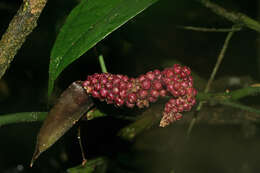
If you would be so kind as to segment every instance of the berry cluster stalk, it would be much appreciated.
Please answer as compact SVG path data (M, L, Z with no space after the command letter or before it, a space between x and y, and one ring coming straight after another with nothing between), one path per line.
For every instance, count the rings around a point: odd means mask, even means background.
M182 118L181 112L190 111L193 105L196 103L195 98L197 91L193 87L193 80L191 75L191 71L188 67L184 66L183 67L176 63L173 67L164 69L163 71L158 70L150 71L145 74L143 74L136 78L130 78L126 75L105 73L98 74L96 73L87 77L87 80L83 82L83 86L86 92L96 98L102 101L105 101L109 104L113 104L119 107L124 106L124 105L129 108L136 106L140 108L149 107L150 103L156 102L159 97L165 97L167 96L171 98L165 105L162 118L160 124L161 127L165 127L171 123Z

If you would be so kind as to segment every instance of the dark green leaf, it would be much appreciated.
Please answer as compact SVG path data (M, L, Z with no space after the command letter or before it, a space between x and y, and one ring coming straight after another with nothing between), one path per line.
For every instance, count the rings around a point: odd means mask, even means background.
M54 82L61 72L70 64L108 35L113 31L122 25L142 11L158 0L82 0L78 6L74 8L68 17L66 22L62 28L53 47L51 54L50 64L49 71L49 88L48 93L50 97L50 95L53 89Z

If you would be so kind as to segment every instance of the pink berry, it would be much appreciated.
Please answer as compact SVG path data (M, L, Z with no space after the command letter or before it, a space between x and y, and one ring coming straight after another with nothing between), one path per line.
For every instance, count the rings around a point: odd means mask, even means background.
M170 99L168 103L170 103L172 105L176 105L176 100L174 99Z
M185 81L181 82L181 86L185 88L187 88L189 86L188 82L183 82Z
M167 95L167 91L163 89L161 91L160 89L160 93L159 91L161 97L165 97Z
M129 78L128 77L124 75L122 79L124 82L128 82Z
M109 82L105 84L106 89L110 90L110 88L111 90L113 86L111 82Z
M174 64L173 70L175 74L179 74L181 72L181 68L179 64Z
M107 96L108 92L105 88L101 88L100 91L100 93L101 97L105 98Z
M152 72L155 73L153 74L157 76L161 74L160 70L156 69Z
M191 106L189 104L185 103L184 102L183 107L185 111L189 111L191 108Z
M196 96L197 94L197 90L193 88L193 96Z
M124 100L119 97L116 97L115 100L115 104L119 107L123 105L124 104Z
M150 96L148 99L149 102L153 103L157 101L157 98Z
M167 87L168 92L169 91L173 91L174 90L174 86L172 84L168 84Z
M193 94L193 88L187 88L186 91L187 95L192 96Z
M100 98L100 96L99 92L94 90L93 92L92 90L92 96L95 98Z
M145 80L146 79L145 75L140 75L138 79L139 79L139 82L141 82Z
M158 90L162 89L162 85L160 81L156 80L154 80L153 83L153 88L157 90Z
M146 78L150 80L153 80L155 77L154 73L151 71L150 71L146 73Z
M178 120L182 119L182 115L179 113L178 112L175 116L175 119Z
M136 102L137 98L136 94L135 93L131 93L128 95L128 99L129 103L133 103L132 104Z
M110 92L107 94L107 97L108 101L113 101L114 99L114 94Z
M127 94L126 90L122 90L119 92L119 96L123 99L126 98Z
M142 99L146 98L148 94L147 90L140 90L139 93L140 98Z
M120 79L124 78L123 77L123 75L119 74L117 74L116 77Z
M184 96L186 92L185 93L185 89L181 89L178 91L178 95L183 96Z
M173 85L173 86L175 90L179 90L181 86L179 82L175 82Z
M127 83L127 89L132 89L133 86L132 83Z
M182 71L181 70L180 75L183 79L184 78L188 75L184 72Z
M107 79L106 78L102 78L101 80L101 84L103 84L103 85L107 83Z
M142 88L147 90L150 89L151 85L151 84L150 80L147 80L147 79L143 81L142 84Z
M116 85L120 83L120 78L115 78L113 81L113 85Z
M135 104L129 103L127 100L126 105L128 108L132 108L136 105Z
M120 91L118 87L114 87L112 90L112 91L115 95L119 94L119 90Z
M83 82L82 86L85 87L90 85L90 81L87 80Z
M99 81L95 78L93 78L91 81L92 84L95 84Z
M189 76L191 73L191 71L189 67L185 66L181 69Z
M122 90L127 88L127 83L122 81L119 83L119 89Z
M155 98L158 98L160 94L157 90L151 90L150 93L151 96Z
M166 74L166 77L170 78L174 76L174 72L170 70L168 70Z

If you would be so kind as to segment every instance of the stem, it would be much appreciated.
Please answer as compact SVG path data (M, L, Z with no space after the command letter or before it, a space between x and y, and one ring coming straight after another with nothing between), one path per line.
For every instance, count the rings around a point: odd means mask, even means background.
M222 48L220 52L216 63L209 79L205 88L204 93L208 93L208 92L210 89L212 83L215 77L221 63L223 59L228 46L229 42L235 31L230 31L232 32L229 32L226 38ZM196 109L196 113L195 113L193 118L190 124L189 125L187 132L187 136L189 137L192 130L196 122L196 118L198 113L202 107L204 102L200 101ZM232 30L234 27L233 25Z
M239 103L228 101L223 101L219 103L225 105L232 107L241 109L246 111L255 113L260 114L260 110L256 109L250 107Z
M240 108L240 109L256 113L259 113L259 110L254 109L244 105L238 104L230 101L238 100L247 96L259 94L260 92L260 87L246 87L248 88L244 88L233 91L227 94L228 93L198 93L196 99L200 101L214 101L221 104L226 105L233 107ZM11 124L29 122L39 122L44 120L47 115L47 112L21 112L23 113L18 113L1 115L0 118L0 127ZM133 137L157 123L161 117L160 114L162 112L154 111L160 108L159 107L163 107L162 103L161 106L157 107L157 104L151 107L157 108L147 113L147 116L144 112L143 120L142 121L146 123L138 123L140 122L142 118L141 119L136 121L135 124L137 124L132 126L133 132L132 138ZM89 120L103 116L106 116L97 109L88 112L87 115L88 120ZM125 138L131 139L130 138L129 132L127 132L123 131L119 133L124 133ZM148 122L145 117L151 116L149 115L154 115L148 119L150 120ZM128 127L127 127L124 129L132 129ZM130 120L134 120L134 116L133 118L129 119ZM122 118L126 118L126 117L122 115ZM156 117L153 116L156 114Z
M231 28L218 28L220 29L212 28L199 27L189 26L178 26L178 28L189 30L203 32L226 32L239 31L243 28L239 27L235 27L230 29Z
M47 2L47 0L24 0L23 3L17 13L13 18L10 23L6 31L2 37L0 41L0 79L2 78L14 57L25 41L27 36L30 34L37 25L37 21L44 7Z
M103 73L107 73L107 70L103 56L104 55L100 55L99 57L99 61L101 68L101 69Z
M30 122L34 122L43 121L45 118L47 114L47 112L23 112L21 113L8 114L1 116L0 117L0 127L4 125L17 123Z
M220 16L221 16L234 23L237 24L247 27L258 32L260 32L260 23L253 19L242 13L238 13L226 10L226 9L220 6L215 3L214 3L209 0L196 0L199 2L204 6L210 9L215 13Z
M212 83L215 77L221 63L223 59L228 45L230 40L234 33L234 31L230 32L229 32L226 38L223 46L219 55L216 63L214 68L212 72L209 80L207 84L204 92L207 93L208 93L208 92L210 89Z

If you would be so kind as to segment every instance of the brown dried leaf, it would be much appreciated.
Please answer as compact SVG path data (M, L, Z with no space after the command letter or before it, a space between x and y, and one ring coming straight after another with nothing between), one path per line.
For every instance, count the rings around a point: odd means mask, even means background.
M39 156L39 155L50 147L72 127L82 116L86 112L93 106L93 102L89 96L86 93L82 86L82 81L76 81L71 84L61 95L58 101L50 111L41 128L38 134L36 148L34 153L32 159L30 166L32 166L34 162Z

